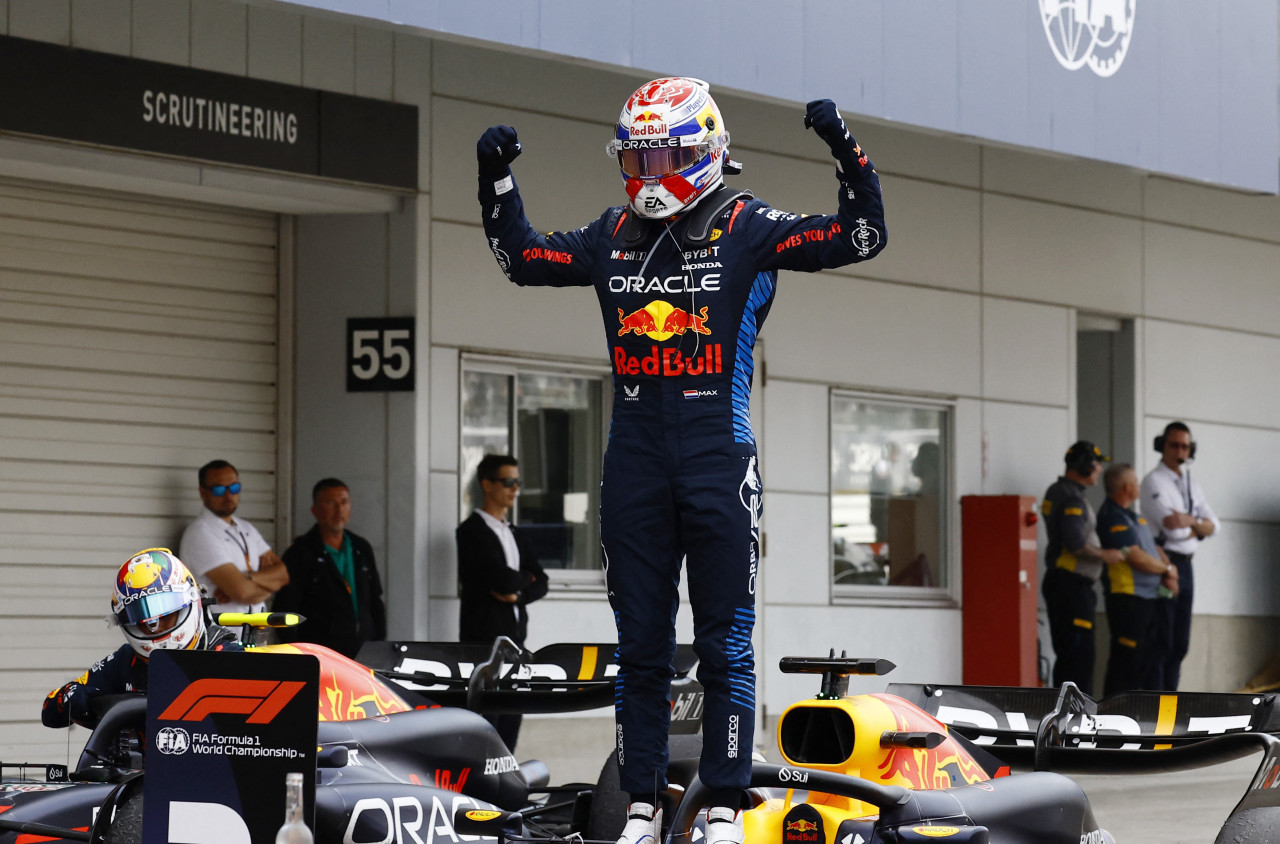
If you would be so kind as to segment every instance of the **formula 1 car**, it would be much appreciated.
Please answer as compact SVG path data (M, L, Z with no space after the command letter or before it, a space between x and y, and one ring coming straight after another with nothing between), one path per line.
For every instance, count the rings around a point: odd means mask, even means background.
M1280 841L1280 694L1126 692L1095 701L1068 682L1061 690L995 687L891 684L888 691L912 702L962 734L1016 766L1078 774L1147 774L1196 769L1261 754L1261 762L1245 793L1228 816L1217 837L1218 842Z
M1258 774L1216 838L1220 844L1264 844L1280 834L1280 740L1276 739L1275 700L1235 695L1137 695L1096 703L1069 684L1060 690L891 685L888 694L848 695L849 675L881 675L894 668L887 660L831 658L784 658L783 672L822 674L820 693L785 710L777 726L778 745L786 765L753 764L750 789L743 795L742 818L746 844L890 844L939 840L1001 844L1106 844L1115 840L1099 825L1081 788L1057 769L1115 773L1152 772L1197 767L1262 752ZM710 793L695 776L691 783L670 789L664 801L672 821L664 831L665 844L697 843L706 832L701 815ZM459 832L533 844L546 840L521 829L517 814L460 812L454 819ZM1125 736L1099 717L1099 710L1126 708L1130 714L1100 713L1130 719L1137 728ZM1212 729L1230 732L1209 735L1196 720L1216 711ZM1154 699L1159 721L1141 727ZM1010 761L1036 770L1014 774ZM1023 725L1034 715L1035 728L1013 729L1009 724ZM1243 707L1253 711L1241 721Z
M1069 685L1058 691L897 685L884 694L848 695L848 675L884 675L891 662L833 657L783 659L783 672L821 674L820 694L786 709L776 730L784 766L756 763L741 805L747 844L873 844L936 840L1022 844L1105 844L1113 839L1096 821L1082 789L1053 767L1121 772L1194 766L1261 750L1263 765L1217 840L1253 844L1273 840L1280 801L1280 748L1268 700L1255 700L1252 728L1207 737L1170 712L1237 708L1241 701L1159 695L1166 723L1127 737L1097 726L1100 707ZM321 710L320 717L347 715L349 720L320 721L315 816L316 841L353 842L425 841L466 836L534 843L616 841L627 796L617 793L616 768L608 759L599 783L549 787L545 766L515 761L483 718L459 708L412 709L418 692L491 710L547 711L578 695L592 707L610 696L611 671L596 646L561 645L530 654L495 651L478 664L465 646L394 642L362 657L378 674L346 661L366 685L340 712ZM121 756L101 735L128 720L112 710L91 737L74 781L0 786L0 828L67 840L135 841L139 810L136 748ZM696 775L698 694L685 666L673 704L681 734L673 735L664 835L667 844L697 842L706 828L700 814L709 794ZM343 659L313 646L292 646L315 653L327 667ZM1040 769L1013 774L1009 761ZM997 691L1018 704L999 706ZM55 809L56 799L79 807Z
M362 659L383 669L382 674L316 644L277 645L250 649L247 654L310 654L321 662L314 823L316 841L368 842L430 840L431 836L453 837L450 818L457 809L517 812L528 829L554 838L622 822L616 815L625 811L625 796L616 795L616 777L602 789L595 784L550 785L547 767L538 761L518 762L484 717L452 703L482 708L545 712L595 708L612 700L614 666L598 655L612 653L612 646L554 645L531 654L502 638L492 647L421 643L373 643ZM147 718L146 697L134 694L105 697L93 702L97 722L72 772L62 765L2 765L21 776L0 782L0 844L58 840L128 843L141 841L143 764L142 741ZM700 690L686 672L694 663L687 648L680 651L681 670L672 688L682 716L673 721L681 735L673 738L676 757L697 759ZM417 690L432 690L430 699Z

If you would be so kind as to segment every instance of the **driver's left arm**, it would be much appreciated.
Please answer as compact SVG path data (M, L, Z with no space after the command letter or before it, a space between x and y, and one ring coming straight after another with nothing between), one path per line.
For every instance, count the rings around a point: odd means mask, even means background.
M837 213L830 215L797 215L764 206L754 207L749 219L737 221L749 226L756 249L759 268L767 270L794 270L808 272L839 267L875 258L888 243L880 181L873 164L845 126L833 104L826 101L811 102L806 122L830 145L837 162Z

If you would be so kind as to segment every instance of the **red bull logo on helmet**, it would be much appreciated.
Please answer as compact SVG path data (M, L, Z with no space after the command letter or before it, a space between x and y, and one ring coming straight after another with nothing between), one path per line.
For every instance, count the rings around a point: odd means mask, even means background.
M660 342L668 339L674 335L683 335L687 330L710 336L711 330L707 325L709 307L703 306L696 315L662 300L655 300L628 315L619 307L618 312L620 324L618 336L624 336L629 333L642 334Z
M649 109L635 116L629 133L631 137L666 135L668 131L668 127L665 117Z

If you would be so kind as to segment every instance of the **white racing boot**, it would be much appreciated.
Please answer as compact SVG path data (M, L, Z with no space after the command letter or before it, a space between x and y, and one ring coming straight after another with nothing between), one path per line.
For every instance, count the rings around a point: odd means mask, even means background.
M634 802L629 804L627 812L628 819L617 844L661 844L661 831L662 811L647 803Z
M739 813L732 809L720 807L709 809L707 816L705 844L743 844L744 838L744 830Z

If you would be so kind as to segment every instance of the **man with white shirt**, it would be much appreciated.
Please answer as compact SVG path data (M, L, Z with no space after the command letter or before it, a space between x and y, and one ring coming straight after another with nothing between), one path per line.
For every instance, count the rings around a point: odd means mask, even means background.
M185 529L180 544L180 557L214 601L212 612L258 612L265 610L265 601L290 581L287 568L254 526L242 518L235 516L242 486L236 468L225 460L214 460L201 467L198 474L200 497L205 510Z
M460 599L460 642L491 644L497 636L506 636L522 647L527 630L527 605L547 594L547 577L522 535L506 519L519 491L520 479L517 461L512 456L488 454L480 462L477 473L484 498L481 506L456 529ZM488 716L509 748L514 751L521 721L520 714Z
M1192 558L1200 542L1216 533L1221 526L1198 483L1192 478L1187 464L1194 458L1196 447L1187 424L1176 421L1168 423L1162 434L1155 439L1155 450L1161 454L1161 462L1143 479L1141 487L1141 511L1170 561L1178 570L1179 591L1175 597L1158 600L1153 677L1149 680L1154 690L1176 691L1179 683L1181 663L1189 649L1194 584Z

